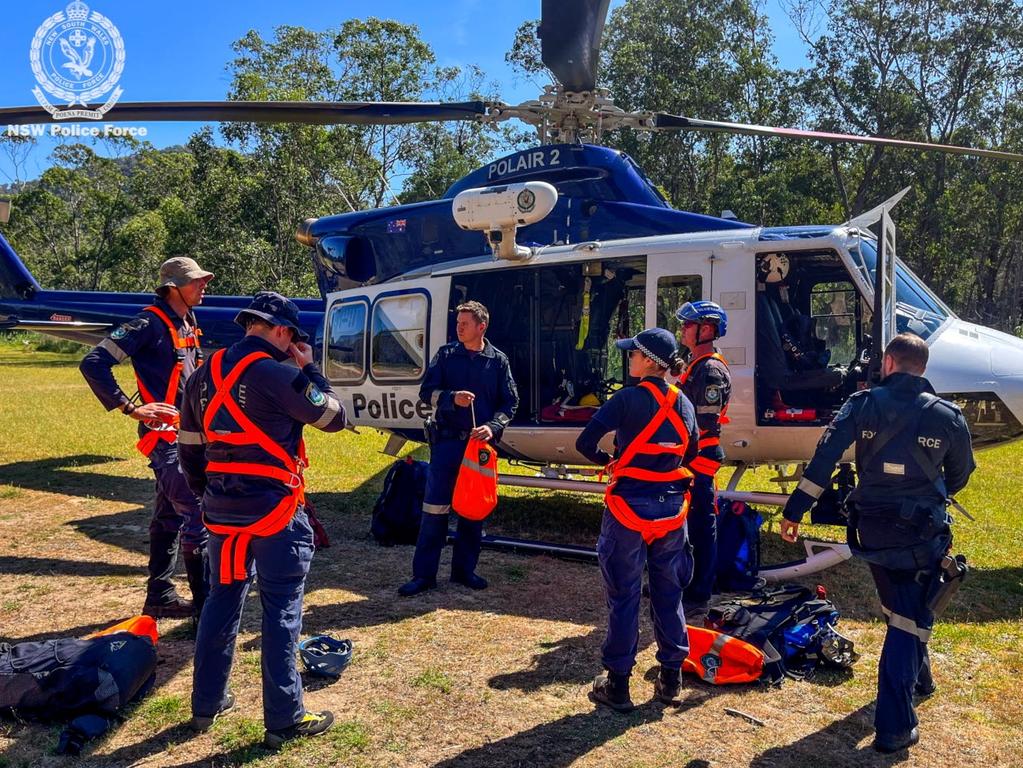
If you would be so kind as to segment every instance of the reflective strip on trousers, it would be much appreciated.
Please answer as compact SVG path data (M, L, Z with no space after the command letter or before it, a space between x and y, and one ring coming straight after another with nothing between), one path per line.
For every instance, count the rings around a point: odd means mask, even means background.
M896 613L882 606L882 611L886 618L889 625L890 626L910 634L917 636L922 642L928 643L933 630L924 629L919 627L916 622L909 618Z

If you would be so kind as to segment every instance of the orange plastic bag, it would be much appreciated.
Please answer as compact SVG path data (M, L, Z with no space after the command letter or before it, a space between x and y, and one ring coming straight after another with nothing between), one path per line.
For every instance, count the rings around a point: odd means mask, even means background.
M453 494L452 506L456 513L470 520L483 520L493 511L497 502L497 451L485 441L470 437L465 451Z
M155 647L158 642L158 631L156 621L151 617L144 615L131 618L107 628L88 635L86 639L112 634L119 632L128 632L135 635L149 637Z
M765 657L761 650L742 640L711 629L687 626L690 646L689 656L683 662L682 671L694 674L707 682L719 685L724 684L756 682L762 676Z

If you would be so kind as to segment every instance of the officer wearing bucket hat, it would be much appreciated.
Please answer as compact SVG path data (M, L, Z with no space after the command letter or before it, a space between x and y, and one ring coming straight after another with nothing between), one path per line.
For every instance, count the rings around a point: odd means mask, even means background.
M147 457L156 479L156 496L149 531L149 575L143 612L156 618L198 616L206 592L203 556L206 538L197 499L187 485L179 469L176 420L185 382L202 362L199 328L192 309L202 302L206 287L215 275L203 269L190 257L169 258L161 265L154 303L113 331L82 359L80 370L99 401L109 410L115 409L138 422L138 449ZM131 398L123 392L114 377L112 367L130 357L139 393ZM179 597L172 582L179 546L179 532L192 603Z
M210 533L210 594L201 617L196 640L192 703L192 728L202 732L235 703L228 682L243 604L255 572L263 610L262 637L263 704L267 746L276 747L291 739L323 733L334 723L331 712L306 712L296 662L305 581L313 555L313 532L305 510L303 470L307 462L301 434L305 424L327 432L339 432L346 424L346 411L315 363L296 305L278 293L262 292L235 319L247 331L242 341L216 353L189 383L181 412L181 466L193 491L202 496L204 518Z
M605 672L594 681L591 699L621 712L633 709L628 683L637 653L641 589L644 566L649 572L651 610L660 668L654 693L663 704L680 704L680 670L689 648L682 603L682 591L692 574L692 553L687 541L686 519L692 474L685 468L697 453L697 428L695 412L689 400L665 379L670 372L676 376L682 364L674 336L666 329L652 328L616 343L618 348L629 352L629 375L640 379L638 386L622 388L600 408L576 441L576 449L593 462L607 466L610 477L605 494L605 507L597 549L609 609L608 632L601 651ZM597 447L600 440L610 431L616 432L614 458Z

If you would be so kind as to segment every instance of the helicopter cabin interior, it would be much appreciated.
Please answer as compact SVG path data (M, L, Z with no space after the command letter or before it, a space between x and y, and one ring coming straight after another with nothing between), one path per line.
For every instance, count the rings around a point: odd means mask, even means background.
M446 341L455 339L456 306L477 299L491 310L487 339L509 356L521 399L514 425L581 426L616 389L637 383L628 376L627 356L613 342L644 329L650 311L657 325L679 333L674 311L687 301L711 297L705 259L661 254L584 260L453 274L446 302L435 292L385 289L375 296L350 296L330 309L328 323L327 376L339 384L359 384L369 377L377 384L419 385L428 361L430 322L447 320ZM762 252L750 261L747 285L755 285L755 408L758 426L807 426L825 424L865 374L870 314L838 253L832 249ZM725 346L742 350L750 341L729 337ZM656 289L656 300L648 302L647 293Z
M827 423L848 396L866 376L867 355L869 348L870 307L863 301L838 253L832 250L782 251L758 254L756 262L756 352L755 391L758 426L818 425Z

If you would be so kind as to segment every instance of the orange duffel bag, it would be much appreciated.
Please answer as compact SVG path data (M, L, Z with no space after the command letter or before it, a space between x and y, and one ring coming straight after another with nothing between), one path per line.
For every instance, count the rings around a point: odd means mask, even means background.
M103 630L97 631L85 637L89 639L112 634L119 632L128 632L134 635L148 637L155 647L158 643L158 631L156 622L151 616L142 615L128 619Z
M714 630L699 627L687 626L690 647L689 654L682 664L682 671L694 674L706 682L719 685L725 684L757 682L763 674L765 656L761 650L742 640Z
M456 513L470 520L483 520L493 511L497 502L497 451L484 440L470 438L465 451L453 494L452 507Z

